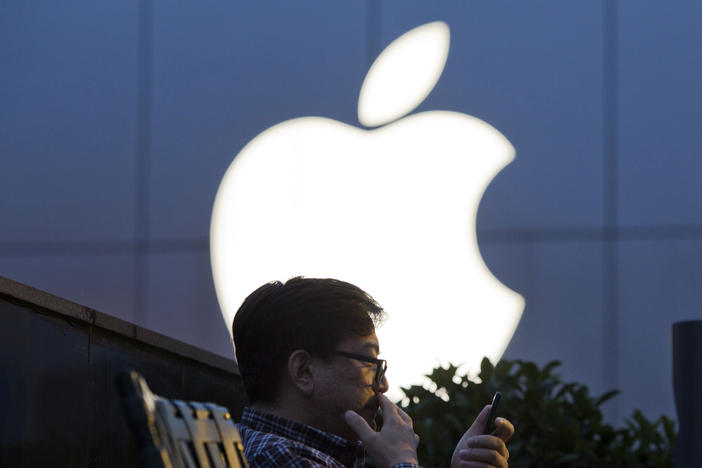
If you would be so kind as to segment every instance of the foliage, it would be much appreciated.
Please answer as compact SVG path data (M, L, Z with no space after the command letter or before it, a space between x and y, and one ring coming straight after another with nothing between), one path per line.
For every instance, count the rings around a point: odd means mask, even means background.
M532 362L502 360L495 366L484 358L478 378L472 379L457 375L457 367L437 368L428 376L436 387L432 391L417 385L404 390L406 397L400 405L413 418L415 431L420 435L419 458L424 467L446 466L451 457L454 446L473 419L491 399L495 391L503 393L498 413L512 422L517 431L508 443L510 468L540 467L562 467L569 468L592 467L672 467L672 453L675 436L674 422L664 415L652 423L638 410L625 423L625 427L617 429L605 422L600 406L619 392L611 391L598 397L592 396L586 386L578 383L565 383L554 371L561 364L556 360L540 368Z

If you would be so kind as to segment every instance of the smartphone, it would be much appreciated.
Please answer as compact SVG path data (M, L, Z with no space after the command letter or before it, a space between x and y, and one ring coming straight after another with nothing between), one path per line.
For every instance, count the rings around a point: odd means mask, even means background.
M491 407L483 432L483 434L491 434L494 429L494 421L496 417L497 413L498 406L501 399L501 392L496 392L492 400Z

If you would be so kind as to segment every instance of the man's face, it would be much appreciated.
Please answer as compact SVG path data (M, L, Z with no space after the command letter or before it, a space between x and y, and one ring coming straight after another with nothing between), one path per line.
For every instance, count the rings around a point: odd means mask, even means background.
M318 360L314 399L318 409L317 416L319 421L317 427L352 441L358 440L357 436L345 422L344 413L348 410L353 410L363 417L371 427L375 428L375 417L379 404L375 392L386 392L389 384L384 376L379 386L373 385L376 372L376 364L334 354L328 358ZM360 355L371 358L377 358L380 350L377 336L373 333L365 337L351 336L341 341L335 350Z

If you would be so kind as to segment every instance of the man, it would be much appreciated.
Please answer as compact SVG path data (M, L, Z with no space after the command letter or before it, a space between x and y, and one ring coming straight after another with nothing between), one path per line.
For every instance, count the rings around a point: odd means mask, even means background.
M419 441L408 415L383 395L389 388L385 376L386 362L377 358L380 350L374 327L383 319L384 311L369 295L354 285L334 279L309 279L298 277L285 282L271 282L260 287L244 301L233 320L233 335L238 363L250 405L245 410L239 428L245 447L245 454L252 468L276 467L361 467L364 463L364 449L378 468L408 468L418 466L416 448ZM493 467L506 468L509 455L504 443L515 430L505 418L496 418L494 435L481 435L489 409L487 405L456 446L451 462L452 468ZM375 432L375 417L379 407L382 412L383 426L381 432Z

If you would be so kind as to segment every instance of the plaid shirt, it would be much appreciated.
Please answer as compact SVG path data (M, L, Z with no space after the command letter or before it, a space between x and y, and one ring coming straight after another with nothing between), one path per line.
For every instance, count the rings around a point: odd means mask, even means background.
M340 437L306 425L247 407L238 426L245 449L245 455L251 468L275 468L279 467L294 468L324 467L333 468L362 468L365 462L363 445L360 441L353 443ZM392 468L418 468L412 464L398 464Z

